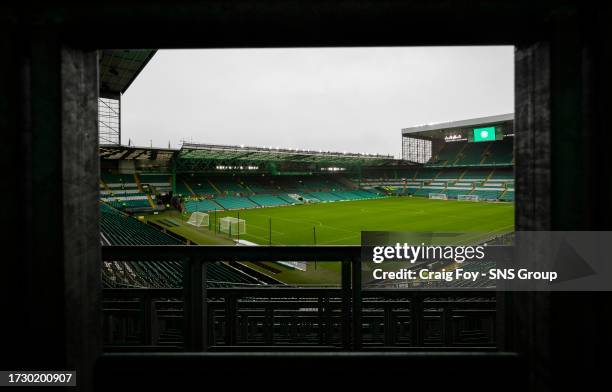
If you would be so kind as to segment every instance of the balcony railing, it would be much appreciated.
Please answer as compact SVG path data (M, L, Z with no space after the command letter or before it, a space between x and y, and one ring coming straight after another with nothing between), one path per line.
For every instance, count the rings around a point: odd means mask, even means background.
M103 260L131 262L144 259L152 263L163 260L181 260L183 265L183 288L123 288L104 289L105 338L107 350L225 351L303 349L326 350L354 350L438 349L485 350L495 349L497 340L496 325L496 292L444 290L370 290L362 288L360 250L359 246L281 246L259 247L211 246L103 246ZM252 287L206 288L206 263L221 261L269 261L273 260L300 261L341 261L341 285L336 288Z

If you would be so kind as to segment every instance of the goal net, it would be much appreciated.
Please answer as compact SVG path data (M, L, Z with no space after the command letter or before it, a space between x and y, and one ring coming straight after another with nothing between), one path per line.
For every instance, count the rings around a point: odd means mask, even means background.
M224 217L219 220L219 231L231 235L241 235L246 233L246 220L240 219L233 217Z
M209 224L209 215L205 213L201 212L193 212L187 222L189 224L198 227L207 227Z
M443 193L429 193L429 199L446 200L447 200L447 195Z
M457 198L457 200L470 201L479 201L479 196L477 195L458 195Z

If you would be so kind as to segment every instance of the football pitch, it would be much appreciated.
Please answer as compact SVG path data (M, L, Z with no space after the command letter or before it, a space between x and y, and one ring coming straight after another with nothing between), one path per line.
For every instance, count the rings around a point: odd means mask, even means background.
M514 230L514 205L510 203L497 203L435 200L413 197L391 197L380 199L323 203L233 211L210 212L210 228L197 228L186 224L187 216L172 210L144 218L150 221L171 220L179 225L164 227L198 244L232 244L228 234L219 232L216 222L221 218L229 216L246 220L246 233L239 235L240 239L262 245L360 245L361 231L455 232L464 234L457 237L457 243L472 243ZM274 263L275 278L286 283L334 284L338 282L338 263L309 263L307 272L292 270ZM252 267L268 274L271 269L248 263ZM234 241L239 236L233 235Z

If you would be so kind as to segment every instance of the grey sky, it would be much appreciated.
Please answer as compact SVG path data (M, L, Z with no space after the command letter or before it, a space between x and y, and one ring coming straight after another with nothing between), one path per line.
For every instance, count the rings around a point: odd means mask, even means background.
M131 138L132 145L149 146L151 138L154 146L167 147L170 140L172 147L178 147L181 140L208 143L314 149L328 151L382 153L400 156L401 128L422 124L513 112L514 101L514 80L513 47L371 48L199 50L159 50L122 98L122 141L125 145Z

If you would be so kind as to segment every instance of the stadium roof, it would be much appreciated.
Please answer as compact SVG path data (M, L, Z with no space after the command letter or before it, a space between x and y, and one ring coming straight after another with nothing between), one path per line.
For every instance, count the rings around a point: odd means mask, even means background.
M273 148L253 147L184 143L178 155L178 159L191 160L202 160L226 162L243 162L245 163L268 162L272 161L281 162L319 163L328 164L363 165L369 165L373 166L382 165L396 161L393 156L389 155L347 153L341 152L328 152L308 150Z
M247 167L267 167L266 163L286 163L296 170L312 170L314 164L316 168L336 170L379 167L384 168L403 168L414 164L405 160L396 159L390 155L366 154L273 148L184 143L180 149L145 147L110 145L100 145L99 150L100 159L118 161L123 160L142 161L175 162L177 172L194 172L216 170L221 166L236 166L231 169L252 170Z
M99 148L99 155L101 159L114 160L169 160L179 151L175 149L168 149L148 147L116 146L118 145L101 145Z
M421 125L402 129L402 136L419 134L419 136L424 136L434 138L438 137L442 138L450 131L460 131L478 126L499 125L510 123L514 121L514 113L508 113L499 115L482 117L456 121L438 123Z
M102 50L99 60L100 86L100 97L107 98L118 99L127 89L157 51L152 49L128 50L122 50Z

